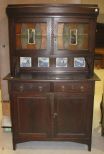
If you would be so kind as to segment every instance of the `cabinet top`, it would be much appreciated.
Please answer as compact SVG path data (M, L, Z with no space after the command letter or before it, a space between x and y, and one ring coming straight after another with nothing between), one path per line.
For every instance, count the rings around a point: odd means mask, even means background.
M8 5L6 11L7 11L7 15L10 16L19 16L23 15L21 16L32 15L30 16L37 15L46 15L50 16L55 15L67 15L74 16L72 15L80 16L78 15L91 17L95 16L96 18L97 14L98 16L99 10L97 5L83 4L24 4L26 5L22 4L17 4L19 5Z
M71 75L65 74L57 74L59 75L55 74L45 74L47 73L43 74L29 73L21 73L19 74L14 77L12 77L9 73L4 79L4 80L15 81L31 82L35 82L36 80L36 82L40 81L38 82L43 81L45 82L50 81L48 82L55 81L67 81L65 82L70 81L100 81L100 78L95 74L90 78L89 78L83 74L76 75L70 74Z

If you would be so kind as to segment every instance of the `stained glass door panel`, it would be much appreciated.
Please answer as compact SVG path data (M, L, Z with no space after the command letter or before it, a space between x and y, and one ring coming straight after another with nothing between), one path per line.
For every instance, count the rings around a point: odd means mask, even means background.
M16 49L35 49L37 50L42 49L46 49L47 47L47 23L17 23L16 26Z
M80 23L81 24L75 23L58 23L57 28L57 34L56 39L57 37L56 41L57 39L57 49L60 50L87 50L89 45L88 41L89 39L88 35L89 29L89 25L85 23L84 24Z

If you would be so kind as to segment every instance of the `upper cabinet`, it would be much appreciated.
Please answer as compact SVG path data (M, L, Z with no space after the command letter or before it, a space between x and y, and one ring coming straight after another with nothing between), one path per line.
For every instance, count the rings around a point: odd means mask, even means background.
M79 5L81 4L75 5L57 5L53 4L49 5L47 4L43 5L42 4L38 5L9 5L6 9L9 21L10 58L10 62L11 74L13 76L17 75L18 73L29 72L33 73L34 72L61 73L61 74L66 73L72 74L75 73L81 73L89 76L93 75L94 61L95 37L96 23L96 19L99 11L97 5Z

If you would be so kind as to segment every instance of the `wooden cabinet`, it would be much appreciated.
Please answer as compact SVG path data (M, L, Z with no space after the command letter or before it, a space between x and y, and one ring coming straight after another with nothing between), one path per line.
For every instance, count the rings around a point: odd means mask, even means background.
M16 144L20 142L34 140L48 140L52 141L54 140L56 141L61 140L66 141L73 141L81 143L84 143L88 145L88 149L91 150L91 136L93 108L94 86L94 81L88 81L83 78L83 81L63 81L63 80L59 82L53 81L49 82L45 81L43 82L35 81L30 83L25 81L26 82L22 82L18 81L15 84L15 77L13 82L9 81L9 88L11 104L12 117L13 129L13 148L15 149L16 148Z
M93 106L94 88L95 80L97 79L93 72L94 62L95 33L96 27L96 20L98 13L98 9L96 5L43 5L9 5L7 8L7 12L9 24L10 55L10 74L4 79L8 79L11 110L11 114L13 135L13 149L16 149L16 144L21 142L38 140L59 141L72 141L89 145L87 150L91 150L91 136L92 126Z

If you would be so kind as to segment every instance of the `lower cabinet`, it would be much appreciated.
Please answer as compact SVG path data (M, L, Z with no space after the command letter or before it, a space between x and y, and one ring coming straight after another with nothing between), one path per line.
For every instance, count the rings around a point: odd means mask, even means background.
M10 89L11 111L12 124L13 134L13 149L17 148L16 147L16 144L19 143L26 141L42 140L57 141L72 141L80 143L83 143L88 145L88 150L91 150L91 140L92 122L93 108L94 82L86 82L86 84L77 82L72 84L72 83L50 83L46 84L47 85L49 84L49 86L45 86L45 83L39 88L41 83L36 88L37 82L36 84L34 83L32 87L30 85L29 88L27 83L22 83L22 89L21 86L21 82L17 83L17 87L14 83L15 82L10 82ZM71 85L75 85L74 87Z

